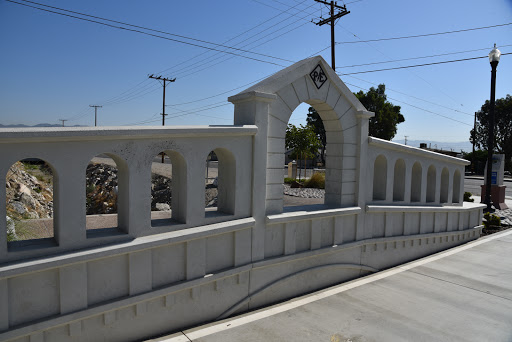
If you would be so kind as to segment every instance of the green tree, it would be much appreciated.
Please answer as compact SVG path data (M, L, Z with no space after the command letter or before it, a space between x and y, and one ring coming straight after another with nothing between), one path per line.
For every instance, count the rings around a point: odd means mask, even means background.
M320 156L322 164L325 165L326 138L326 132L321 118L317 111L313 107L309 107L307 117L307 125L313 127L315 133L316 133L321 144L321 152Z
M400 112L400 106L396 106L389 102L387 100L385 93L385 84L379 84L377 88L371 87L367 93L360 91L354 94L368 111L374 112L375 116L369 119L369 135L375 137L387 140L391 140L396 135L397 129L397 125L405 121L404 117Z
M495 133L494 151L496 152L505 154L508 161L512 155L512 96L509 94L504 98L497 99L495 103L495 122L494 135ZM476 114L477 118L476 132L472 129L470 134L470 140L473 144L473 139L477 147L487 151L489 109L490 105L488 99Z
M293 149L299 155L299 159L307 160L308 157L313 157L315 152L319 149L321 145L315 132L314 131L313 127L307 125L305 126L301 125L298 127L292 124L288 124L285 137L285 145L287 149ZM300 178L300 168L299 170L299 180Z

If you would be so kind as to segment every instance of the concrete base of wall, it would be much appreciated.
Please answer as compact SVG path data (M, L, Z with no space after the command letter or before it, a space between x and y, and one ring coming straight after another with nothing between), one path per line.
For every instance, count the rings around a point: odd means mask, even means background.
M36 341L133 341L170 333L198 324L223 318L275 303L296 296L340 283L465 243L477 239L483 227L479 226L469 230L397 237L369 239L276 258L240 267L180 284L154 290L148 293L121 299L112 302L25 326L12 329L0 335L1 340L21 342Z

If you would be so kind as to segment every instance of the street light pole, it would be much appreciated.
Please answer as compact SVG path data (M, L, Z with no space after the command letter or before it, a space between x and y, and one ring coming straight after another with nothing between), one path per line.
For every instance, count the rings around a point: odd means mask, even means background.
M489 114L488 141L487 145L488 149L487 168L486 181L486 189L485 202L487 206L486 212L493 212L492 208L491 195L492 166L492 157L494 146L494 117L495 97L496 75L497 66L499 62L501 53L496 47L496 44L494 44L494 48L489 54L489 60L492 68L491 73L491 92Z

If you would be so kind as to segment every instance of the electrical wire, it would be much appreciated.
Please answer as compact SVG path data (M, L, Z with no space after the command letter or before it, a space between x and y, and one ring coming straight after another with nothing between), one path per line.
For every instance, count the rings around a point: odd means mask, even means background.
M218 49L184 41L172 38L162 36L138 30L114 25L100 22L95 20L83 18L42 8L41 8L16 1L12 0L5 0L5 1L28 7L47 12L64 16L72 18L105 26L122 30L124 30L141 34L179 43L192 46L210 50L217 51L247 59L248 59L268 64L276 65L277 66L284 67L286 66L277 63L256 58ZM19 0L22 1L27 1L25 0Z
M473 125L456 119L454 119L448 116L434 112L424 108L418 107L420 106L413 105L404 101L395 99L390 97L386 95L386 98L392 100L396 102L401 103L426 112L439 116L452 121L472 127L473 127ZM368 91L368 89L359 86L346 82L344 83L363 90Z
M389 90L418 100L431 104L447 109L454 111L458 113L473 117L475 115L473 114L461 111L457 109L452 108L430 101L411 95L392 89L386 86L386 90ZM354 76L350 75L348 76L357 80L377 86L378 86L378 84L364 80Z
M512 25L512 23L503 23L505 24L500 24L480 27L472 28L457 30L441 32L425 34L407 36L395 37L384 38L365 40L353 41L341 42L337 42L334 44L347 44L364 43L385 41L416 38L441 35L456 33L464 32L487 29Z
M485 48L469 50L439 54L425 56L413 57L405 58L401 59L384 61L367 63L362 64L358 64L338 67L339 68L350 68L364 66L379 64L383 64L410 60L423 59L437 57L450 55L467 53L469 52L484 51L488 50L488 46L487 48ZM500 48L512 46L512 45L500 45ZM330 48L328 47L323 50ZM323 51L322 49L320 52Z
M20 1L35 4L37 5L55 9L61 11L72 13L109 22L137 28L145 30L159 33L181 38L212 45L228 49L232 49L237 51L254 54L262 56L276 59L289 62L294 62L289 60L277 57L256 52L237 48L203 40L185 36L168 32L131 24L119 21L101 17L78 12L44 4L28 0L17 0Z
M488 56L480 56L482 57L463 58L465 59L450 60L446 61L434 62L422 64L405 66L390 68L363 71L357 72L338 74L339 76L343 76L357 74L376 72L392 70L403 69L419 67L442 64L458 62L465 61L480 59L484 58L488 58ZM507 55L512 53L503 53L500 55Z

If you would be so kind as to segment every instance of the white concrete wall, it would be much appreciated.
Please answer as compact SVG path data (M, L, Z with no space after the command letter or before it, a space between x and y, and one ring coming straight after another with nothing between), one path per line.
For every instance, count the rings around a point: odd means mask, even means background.
M9 167L18 160L31 157L45 160L53 166L55 186L55 239L22 247L6 243L6 222L0 221L0 341L115 341L138 340L231 315L345 281L455 246L480 237L483 205L462 202L464 161L368 137L368 121L371 116L320 56L293 65L230 99L235 104L234 127L26 129L0 130L0 174L4 178ZM320 113L328 133L328 155L325 205L284 210L282 191L285 129L291 112L301 102L310 103ZM119 229L112 234L92 234L85 230L85 169L91 158L103 152L114 156L119 169ZM161 150L171 155L180 180L177 223L152 228L150 213L150 177L152 160ZM204 201L205 158L212 149L218 152L224 178L218 180L224 190L219 213L205 216ZM320 89L313 85L309 73L320 63L329 78ZM431 165L436 171L433 202L426 202L427 170ZM385 179L374 178L375 160L379 155L386 159ZM373 183L384 186L382 199L374 200ZM5 201L0 201L0 217L5 217ZM0 186L0 196L5 197L5 186Z
M366 198L368 202L373 204L426 205L439 205L462 206L464 183L464 166L469 165L469 161L440 154L375 138L369 136L369 151L367 160L366 177L373 180L372 186L367 188ZM431 172L432 177L429 176L429 168ZM428 194L431 190L431 200Z

